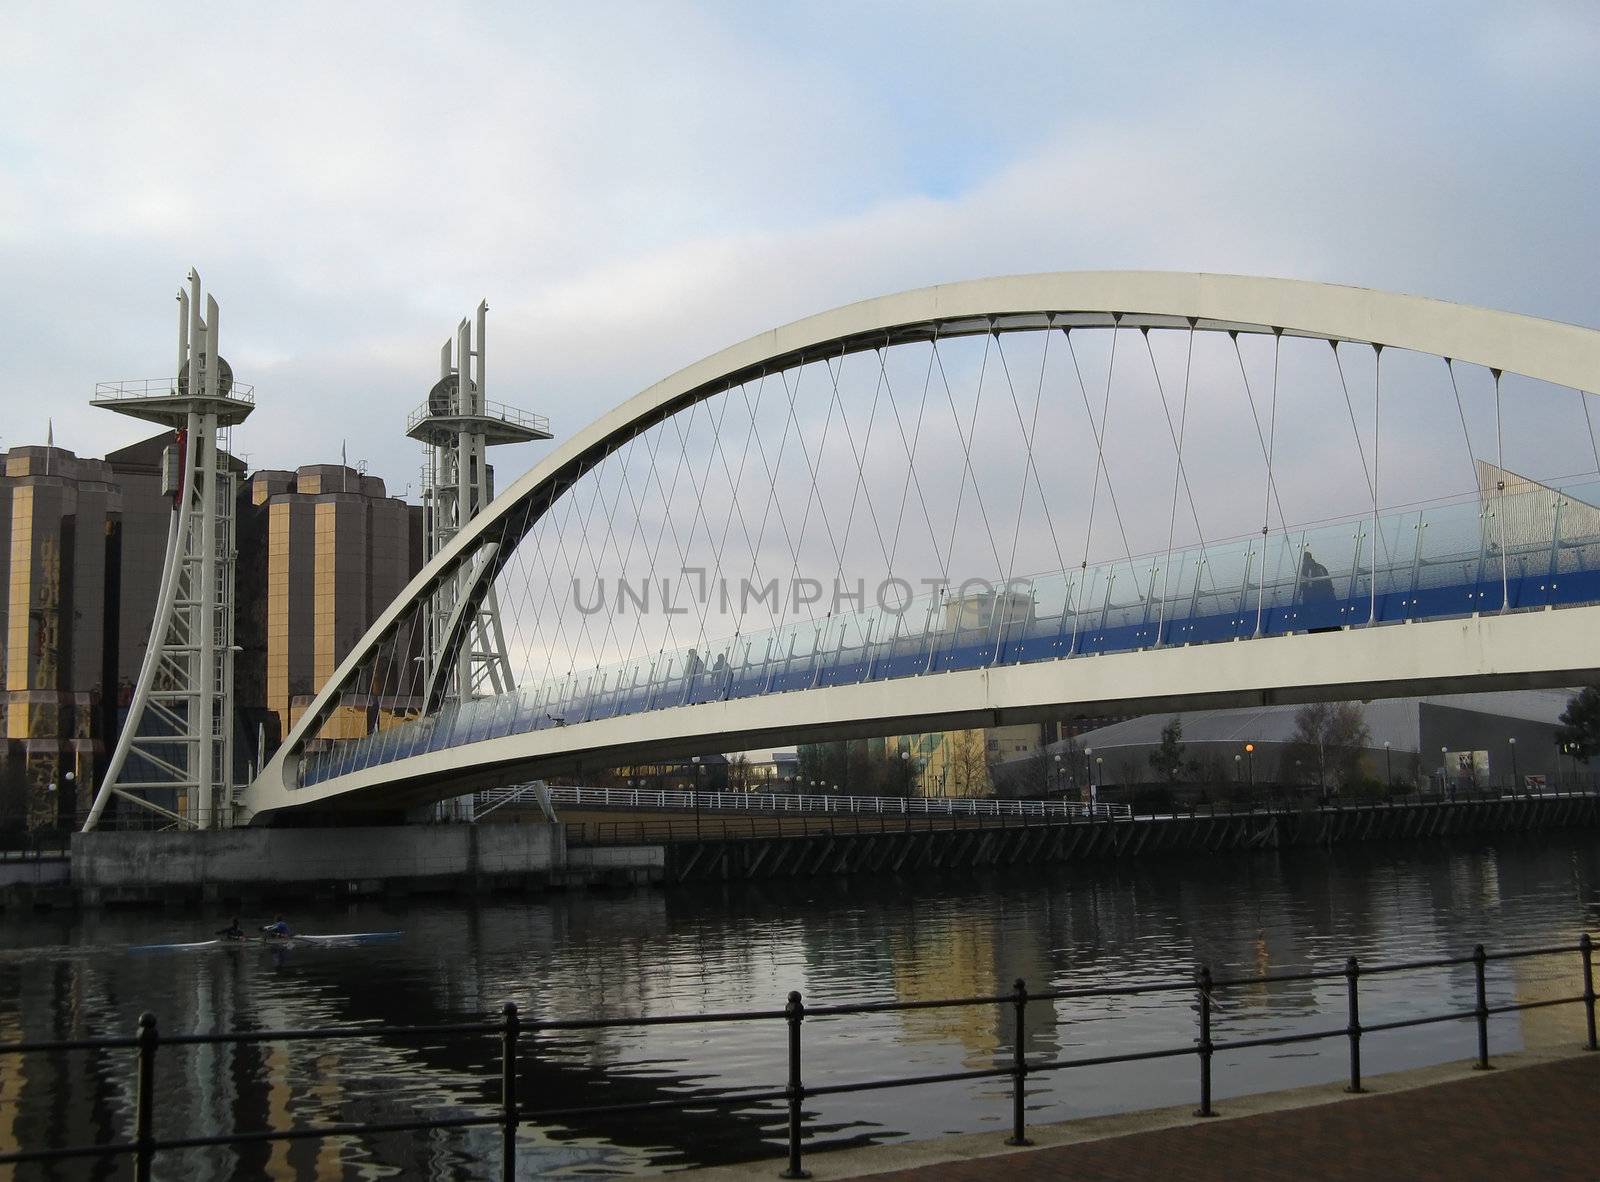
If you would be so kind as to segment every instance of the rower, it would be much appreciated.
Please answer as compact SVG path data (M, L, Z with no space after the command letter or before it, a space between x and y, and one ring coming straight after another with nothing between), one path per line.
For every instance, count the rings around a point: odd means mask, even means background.
M262 928L263 934L269 938L276 938L281 939L293 937L293 931L280 913L275 918L273 923Z
M245 933L236 915L228 928L217 931L216 935L225 940L236 941L241 941L245 939Z

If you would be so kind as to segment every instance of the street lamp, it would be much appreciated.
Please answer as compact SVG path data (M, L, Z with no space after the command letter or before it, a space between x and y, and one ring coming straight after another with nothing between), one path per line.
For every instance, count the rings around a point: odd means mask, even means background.
M698 839L700 835L700 817L699 794L698 789L701 782L700 777L704 775L705 769L700 756L692 756L691 762L695 770L695 776L691 783L690 791L694 814L695 831Z
M909 798L910 794L909 780L910 776L910 752L904 748L899 751L899 757L902 769L902 797Z
M1512 781L1511 790L1513 795L1517 794L1520 781L1518 774L1516 751L1516 738L1513 736L1508 738L1508 743L1512 768Z
M1058 795L1061 791L1062 757L1060 753L1055 753L1053 763L1054 771L1054 792Z
M1253 756L1255 748L1253 743L1246 743L1244 749L1248 757L1249 775L1249 780L1250 786L1253 791L1254 783Z
M1386 740L1384 743L1384 747L1386 759L1386 776L1388 787L1392 790L1393 786L1391 742Z
M1236 753L1234 756L1236 776L1235 777L1236 783L1240 783L1243 779L1242 762L1243 756Z
M1091 747L1085 746L1083 750L1085 761L1085 778L1092 791L1094 777L1093 776L1092 751Z

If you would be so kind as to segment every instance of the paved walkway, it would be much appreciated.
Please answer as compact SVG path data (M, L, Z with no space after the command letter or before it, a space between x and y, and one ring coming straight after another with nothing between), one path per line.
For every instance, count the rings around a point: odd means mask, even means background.
M1233 1182L1327 1179L1401 1179L1459 1182L1469 1179L1581 1179L1589 1182L1600 1177L1600 1053L1497 1071L1398 1092L1051 1147L872 1174L873 1182L954 1182L958 1180L1097 1179L1159 1179L1163 1182L1223 1179Z

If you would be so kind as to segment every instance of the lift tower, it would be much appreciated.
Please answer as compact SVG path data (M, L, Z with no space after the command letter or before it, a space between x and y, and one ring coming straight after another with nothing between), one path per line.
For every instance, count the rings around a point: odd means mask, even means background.
M425 403L409 416L406 435L423 443L426 450L422 496L426 526L426 559L431 559L493 499L493 473L486 460L487 447L552 439L545 418L486 400L485 347L487 303L479 302L473 320L461 319L453 337L445 340L440 355L440 374ZM473 572L465 566L461 574L441 586L429 606L425 659L426 701L461 700L515 689L493 586L471 608ZM465 636L448 668L442 663L454 631L464 627ZM457 620L458 607L471 612L471 620Z
M178 827L225 828L232 821L234 597L235 555L233 478L223 459L231 427L243 421L254 408L251 388L234 382L231 368L218 350L219 312L216 300L208 295L201 315L201 278L193 269L178 296L178 373L175 379L98 385L92 404L175 430L176 442L163 459L164 488L175 497L162 576L148 643L129 710L83 829L95 829L112 795L152 811Z

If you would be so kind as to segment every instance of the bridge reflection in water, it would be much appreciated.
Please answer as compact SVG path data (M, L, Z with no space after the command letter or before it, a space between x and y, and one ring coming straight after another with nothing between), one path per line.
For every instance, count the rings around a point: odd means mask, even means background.
M128 1033L141 1009L155 1009L164 1032L460 1022L495 1014L507 998L537 1018L656 1016L779 1005L790 988L817 1005L985 995L1021 976L1036 990L1110 987L1181 976L1206 961L1220 978L1338 969L1347 953L1373 964L1459 953L1479 939L1491 948L1570 942L1595 923L1600 864L1592 841L1558 835L1496 844L1412 846L1404 859L1358 848L1019 872L908 877L892 892L832 881L463 905L415 903L401 914L339 907L296 916L304 929L403 926L404 940L362 948L129 956L124 947L175 935L174 917L151 913L5 916L0 960L0 1040L13 1041ZM443 1114L498 1102L493 1040L391 1038L327 1047L172 1048L159 1072L158 1134ZM703 1088L719 1094L783 1081L782 1030L652 1027L531 1038L521 1099L528 1108L656 1100ZM778 1156L783 1136L780 1113L766 1109L578 1119L523 1134L520 1155L534 1173L641 1172L676 1165ZM813 1082L1005 1066L1014 1048L1010 1014L996 1009L892 1013L818 1022L806 1037L806 1075ZM408 1136L172 1154L159 1176L178 1180L268 1172L291 1178L480 1176L498 1152L494 1129L418 1141ZM133 1106L125 1053L8 1065L0 1081L0 1151L51 1141L78 1143L125 1129ZM983 1131L1004 1135L1009 1084L1000 1080L808 1101L818 1146ZM1187 1044L1195 1033L1192 995L1030 1004L1023 1040L1030 1057L1081 1057ZM1030 1082L1029 1123L1195 1100L1193 1059L1039 1076ZM1218 1041L1337 1028L1345 1018L1342 980L1263 983L1225 993L1214 1031ZM1218 1096L1342 1078L1346 1049L1336 1039L1290 1057L1266 1048L1217 1055ZM1362 1021L1376 1023L1473 1005L1471 967L1362 981ZM1465 1056L1470 1025L1387 1033L1364 1046L1368 1074ZM1574 959L1491 965L1489 1004L1570 996L1582 990ZM1547 1037L1570 1043L1576 1032L1567 1007L1494 1019L1491 1054Z
M878 608L731 638L702 651L697 647L521 685L515 692L445 705L438 713L307 751L299 781L308 786L366 768L495 738L674 707L941 673L1142 650L1501 612L1521 612L1600 602L1600 482L1547 487L1523 481L1515 491L1486 493L1474 499L1210 545L1010 582L1004 588L920 597L899 613Z

